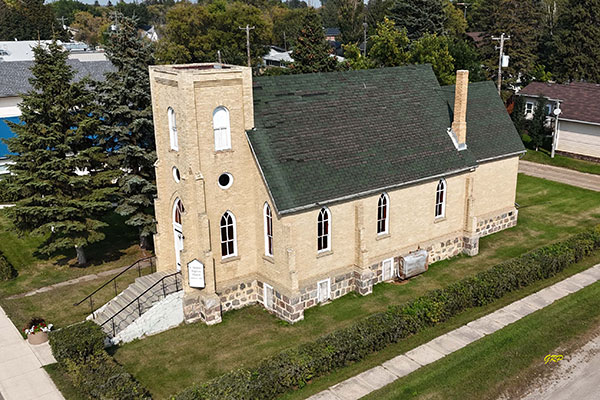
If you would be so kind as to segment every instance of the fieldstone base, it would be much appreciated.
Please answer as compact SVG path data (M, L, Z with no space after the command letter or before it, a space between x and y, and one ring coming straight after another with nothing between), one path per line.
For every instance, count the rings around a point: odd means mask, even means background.
M216 294L200 295L195 295L185 293L183 301L183 309L185 321L189 323L200 320L204 322L208 325L212 325L221 322L221 302L219 298Z
M462 238L463 244L463 248L462 252L470 256L474 256L478 254L479 250L479 236L468 237L466 236Z
M502 213L498 215L490 216L478 217L478 220L476 230L476 234L480 237L486 236L497 232L506 229L513 227L517 225L518 210L514 209L514 210Z
M449 258L453 257L459 254L463 251L464 245L464 238L462 232L460 232L444 240L438 240L431 243L428 246L424 247L427 251L429 256L428 260L429 264Z
M241 308L248 305L256 303L258 298L257 295L259 291L258 282L257 280L248 280L231 286L217 293L220 298L222 312Z

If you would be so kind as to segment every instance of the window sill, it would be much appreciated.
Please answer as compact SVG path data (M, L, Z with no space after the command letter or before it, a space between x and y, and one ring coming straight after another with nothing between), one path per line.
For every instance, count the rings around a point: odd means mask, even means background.
M231 153L235 152L231 149L225 149L221 150L215 150L214 153L215 155L222 154Z
M240 260L241 257L238 255L234 256L232 256L224 258L221 259L221 264L227 263Z
M325 250L317 253L317 258L319 258L331 255L333 254L333 251L331 250Z
M376 240L382 240L390 237L391 236L390 233L382 233L377 235Z
M274 264L274 260L273 256L264 255L262 256L263 260L264 260L272 264Z
M438 223L442 222L446 220L446 217L444 216L440 217L436 217L434 220L434 223Z

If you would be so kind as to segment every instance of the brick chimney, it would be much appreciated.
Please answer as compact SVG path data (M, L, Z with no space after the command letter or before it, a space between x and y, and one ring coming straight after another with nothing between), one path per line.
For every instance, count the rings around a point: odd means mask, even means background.
M456 74L455 96L454 107L454 119L452 123L452 129L457 137L458 145L466 144L466 135L467 131L466 116L467 107L468 87L468 78L469 70L458 70Z

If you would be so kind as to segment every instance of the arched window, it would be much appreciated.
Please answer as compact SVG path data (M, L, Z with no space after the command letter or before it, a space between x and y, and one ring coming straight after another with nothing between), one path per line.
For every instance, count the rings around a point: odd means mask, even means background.
M436 192L435 215L436 218L440 218L445 216L446 191L446 182L444 179L440 179L437 186Z
M182 225L182 214L184 211L184 207L182 202L178 197L175 201L173 211L173 220L174 224L176 224L180 226Z
M273 256L273 236L272 217L272 213L269 205L265 202L264 209L264 229L265 251L265 255L269 256Z
M229 111L224 107L219 107L214 110L213 115L213 125L215 145L215 151L230 149L231 147L230 124Z
M172 150L178 151L178 138L176 120L176 116L174 111L173 108L169 107L168 110L168 120L170 140L170 145Z
M230 211L226 211L223 215L220 221L220 230L221 242L222 258L232 257L237 255L236 230L236 223L234 215Z
M388 233L389 225L389 198L387 194L383 193L380 197L378 202L377 219L377 234L384 234Z
M331 224L331 219L329 210L326 208L322 208L319 213L318 218L318 225L317 229L318 239L318 251L326 251L330 250L331 242L330 238Z

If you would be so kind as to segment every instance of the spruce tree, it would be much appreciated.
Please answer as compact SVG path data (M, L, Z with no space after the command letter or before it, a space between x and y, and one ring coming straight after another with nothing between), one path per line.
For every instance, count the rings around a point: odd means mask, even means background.
M102 240L105 236L101 229L107 225L99 219L111 208L110 177L104 169L106 162L103 149L96 144L98 119L92 116L93 96L87 87L87 79L73 83L75 72L66 62L68 55L55 41L46 48L39 46L34 49L35 62L31 69L33 76L30 80L32 88L24 97L20 105L22 124L9 123L16 136L6 141L10 151L17 154L9 157L15 163L9 167L14 176L7 189L17 198L16 206L9 210L19 231L48 236L38 250L44 255L75 248L79 265L84 265L86 261L84 249L87 245Z
M544 144L545 138L551 133L551 129L546 125L547 113L546 108L548 102L544 97L540 97L535 107L534 114L532 119L528 121L528 133L531 138L531 141L537 152Z
M99 114L102 120L101 135L107 150L110 168L118 175L117 183L119 196L116 212L127 217L126 224L136 227L139 232L140 244L141 248L150 248L152 235L155 231L155 223L153 201L156 193L154 163L156 158L148 66L154 64L152 44L138 34L135 20L120 16L115 31L110 32L105 51L107 56L117 70L106 74L106 80L97 86Z
M389 11L389 15L399 29L405 28L407 32L408 36L411 40L418 39L426 33L437 34L443 34L446 17L442 0L396 0Z
M554 36L554 51L552 56L554 67L553 71L562 81L583 80L600 83L600 0L569 0L559 16Z
M291 72L298 73L324 72L335 71L338 63L335 57L330 57L331 49L325 40L324 33L319 15L312 10L307 10L303 18L302 28L292 53L294 61L290 66Z

